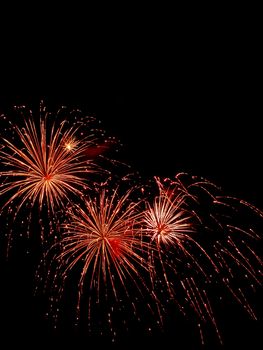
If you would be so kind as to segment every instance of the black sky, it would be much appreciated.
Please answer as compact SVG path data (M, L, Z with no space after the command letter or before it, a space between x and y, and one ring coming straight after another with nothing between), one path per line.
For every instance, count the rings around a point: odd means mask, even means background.
M55 108L62 104L82 109L96 114L109 134L118 137L124 146L125 160L145 176L172 176L181 171L206 177L224 189L226 193L243 198L263 208L262 166L262 140L261 136L262 102L259 73L260 69L259 46L253 30L244 25L227 25L219 20L214 26L212 24L177 27L174 32L170 28L163 31L147 29L141 33L121 35L121 27L112 35L106 33L98 37L82 29L73 33L69 28L58 30L53 34L44 32L33 38L30 27L25 31L16 30L13 34L8 28L2 33L7 44L1 44L0 71L0 111L8 111L15 104L27 104L36 106L42 98L48 107ZM1 277L4 287L1 294L1 306L5 306L2 321L6 323L5 332L11 335L23 333L29 336L29 327L42 336L40 317L31 296L33 268L26 258L17 268L18 258L13 258L12 262L5 263ZM22 257L24 252L19 251L17 256ZM250 337L255 335L250 327Z

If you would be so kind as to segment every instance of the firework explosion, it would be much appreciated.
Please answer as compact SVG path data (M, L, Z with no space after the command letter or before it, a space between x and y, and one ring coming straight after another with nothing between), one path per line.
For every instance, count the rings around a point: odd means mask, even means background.
M260 237L244 224L244 228L240 224L240 215L251 215L256 218L263 216L260 211L248 203L222 195L220 189L207 180L194 178L186 174L178 174L174 180L156 178L150 192L159 192L153 196L147 193L140 199L131 196L133 187L121 196L110 188L101 190L96 195L87 197L83 206L70 206L67 210L68 221L63 226L63 239L54 247L59 250L52 262L55 266L55 285L59 285L56 303L60 300L68 279L77 270L80 277L74 283L78 285L76 307L78 320L81 314L80 310L85 309L89 329L93 329L92 324L98 313L98 304L102 308L96 329L105 334L106 324L114 338L120 326L116 326L116 315L127 315L123 321L127 331L131 318L127 310L130 304L133 318L139 320L144 319L144 328L153 329L165 327L166 317L172 312L179 313L192 321L199 331L202 343L204 343L208 333L213 329L219 341L223 342L220 326L217 321L218 307L226 297L238 304L256 321L257 316L253 307L253 294L260 285L262 262L256 252ZM145 310L140 306L146 304ZM145 315L149 310L151 315ZM85 301L88 307L84 307Z
M66 121L61 122L57 127L54 122L48 129L47 123L49 123L48 114L45 113L40 119L40 126L36 125L31 114L24 122L24 127L20 128L16 125L13 126L15 137L14 141L3 138L0 156L2 163L7 169L2 171L0 175L5 178L2 182L0 190L0 196L10 192L10 197L4 205L4 207L17 200L19 203L17 208L17 212L24 203L29 201L32 207L37 200L41 209L45 202L54 213L56 207L63 206L64 201L70 201L69 194L82 195L82 188L87 187L85 174L94 172L94 165L85 159L85 153L89 147L94 146L95 141L92 135L78 140L77 133L79 126L69 127L66 125Z
M130 200L134 189L130 189L124 194L119 196L118 189L112 191L104 188L94 197L86 198L83 206L72 206L67 211L67 223L62 226L64 233L61 241L53 248L60 248L54 262L59 262L56 272L56 278L62 278L61 286L63 286L70 273L80 265L80 276L78 284L78 297L76 310L80 310L81 297L84 289L88 295L88 321L91 328L93 319L92 314L93 305L97 303L115 305L108 310L108 322L112 333L115 333L112 320L113 308L116 313L123 311L127 314L129 308L138 322L136 300L140 303L148 299L157 302L155 295L148 287L147 276L149 281L149 264L147 260L149 253L149 243L143 238L142 223L142 214L139 209L140 203ZM152 312L152 306L146 302L148 311ZM123 325L125 329L127 320L123 319ZM106 325L101 324L104 334ZM64 292L62 287L60 293ZM88 287L83 288L84 284Z
M154 198L154 202L152 206L149 202L146 202L146 209L144 213L144 222L146 226L146 231L152 236L152 240L156 240L158 248L162 245L170 246L180 237L184 237L184 234L192 231L191 224L191 217L183 208L185 194L180 190L176 195L173 190L170 194L168 190L163 189L159 180L157 180L159 187L159 195Z
M49 221L57 224L57 212L65 207L67 203L72 201L76 202L83 197L83 192L91 188L94 184L95 175L107 174L107 171L99 166L98 158L109 146L106 140L99 140L103 134L102 130L91 128L95 121L94 117L84 117L80 111L74 110L70 112L65 108L60 109L55 116L47 112L45 106L41 103L40 108L39 122L37 122L32 112L24 107L17 107L16 111L18 116L16 124L3 115L1 121L8 126L3 131L1 138L0 156L1 164L0 179L1 177L0 192L2 203L1 213L5 208L9 213L13 212L13 221L17 218L19 212L22 218L27 216L29 223L33 208L37 207L42 216L40 219L43 224L45 215L43 208L48 213Z
M74 117L65 118L65 113L55 115L58 120L52 122L51 116L41 104L39 123L34 120L32 113L22 113L24 123L22 127L3 118L9 125L3 132L0 151L1 171L0 195L3 203L1 213L5 211L15 220L19 212L22 217L36 206L42 217L42 223L45 219L44 210L48 212L48 221L54 224L49 233L57 239L51 240L52 247L45 255L45 269L48 276L44 288L52 292L50 301L56 324L59 318L58 305L68 289L76 295L75 306L77 321L83 319L89 331L101 334L108 333L116 337L116 332L129 329L128 322L138 323L143 319L144 328L165 327L165 318L172 312L178 313L193 321L198 328L202 343L211 327L221 343L222 337L217 315L225 297L229 296L247 312L252 319L257 319L256 308L253 304L253 296L262 285L262 261L259 253L261 238L251 227L251 222L257 224L263 217L262 212L245 201L223 195L219 188L205 179L179 174L173 179L155 179L146 192L143 184L131 185L122 193L115 183L111 187L110 178L114 176L95 161L110 146L104 141L99 143L95 132L79 111L74 111ZM102 173L108 174L98 181L93 178ZM48 268L46 261L47 255L52 260ZM141 189L140 196L134 194L136 189ZM43 224L39 230L43 236ZM27 214L28 222L32 214Z
M144 215L144 230L150 234L152 242L156 246L158 254L151 254L150 260L153 267L152 272L153 288L158 297L165 284L169 299L168 304L166 300L163 300L169 309L172 302L185 316L195 319L200 331L202 342L204 342L203 334L204 324L211 323L217 334L218 339L222 342L221 335L217 323L214 309L212 304L216 303L215 293L222 293L221 288L225 288L235 301L241 305L251 318L256 320L257 318L250 299L256 286L262 286L261 276L262 261L256 253L260 238L251 228L240 227L240 215L247 211L255 217L263 216L259 210L248 203L234 198L222 196L219 189L209 181L192 177L186 174L178 174L174 180L168 179L156 179L159 193L152 202L147 201ZM237 215L239 225L234 223Z

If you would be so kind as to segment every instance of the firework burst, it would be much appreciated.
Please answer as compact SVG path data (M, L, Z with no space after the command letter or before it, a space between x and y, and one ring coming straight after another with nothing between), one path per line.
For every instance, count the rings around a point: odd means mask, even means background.
M70 274L80 266L80 276L78 284L78 295L77 308L79 312L81 299L84 290L89 294L88 301L88 321L90 327L92 322L92 311L95 301L105 306L105 310L109 309L108 304L113 306L108 313L111 331L114 334L111 315L114 319L114 311L122 313L123 326L126 327L127 318L123 318L123 314L127 314L130 307L138 322L136 302L149 299L146 303L146 308L152 313L152 307L149 303L157 302L155 295L149 288L149 265L147 259L149 252L149 245L143 236L143 232L141 228L141 212L139 208L140 201L134 202L130 198L135 189L130 189L122 196L118 196L118 190L110 191L103 188L95 198L91 197L86 198L84 208L80 206L73 206L68 209L68 221L63 227L64 233L61 240L58 244L60 251L55 260L60 262L55 276L61 276L63 285ZM105 324L100 325L105 329Z
M32 217L39 218L40 230L41 243L48 237L57 237L59 221L63 217L64 209L70 201L77 203L81 201L86 191L91 191L96 182L108 177L109 172L105 167L105 160L102 167L102 154L110 148L113 143L110 139L106 139L102 129L94 128L97 120L91 116L84 116L80 110L69 110L64 106L54 114L47 111L45 106L41 102L39 116L34 114L24 106L16 107L13 118L1 116L2 127L0 153L0 177L1 181L0 188L1 208L0 215L7 213L7 220L11 217L11 223L7 223L6 234L8 239L7 248L8 253L13 237L13 221L19 221L21 225L21 232L24 226L27 233L26 238L31 234Z
M216 311L213 305L215 290L219 291L223 287L248 313L253 319L257 319L249 298L256 285L260 285L262 263L255 250L255 242L259 241L259 237L255 232L248 228L241 227L240 215L244 215L244 210L249 211L256 217L263 216L260 211L248 203L232 198L223 196L215 185L208 181L203 179L192 178L186 174L178 174L174 180L166 179L162 180L156 179L158 192L153 201L146 200L146 208L143 215L144 229L151 238L152 243L156 245L157 250L151 251L150 260L153 267L151 271L153 287L157 295L163 293L163 288L165 284L169 296L168 309L173 302L181 312L189 318L196 318L203 342L203 328L202 324L210 322L217 333L218 339L222 341L215 315ZM239 217L237 226L235 216Z
M105 141L103 131L91 128L92 117L84 117L80 111L73 111L68 117L63 107L56 115L56 122L41 103L39 121L35 119L32 112L19 108L22 113L23 127L20 120L12 123L2 116L1 122L9 124L7 128L2 129L0 152L0 195L2 202L0 214L7 212L12 219L12 232L17 216L25 217L25 212L30 223L34 210L41 212L40 225L41 239L46 226L54 238L48 244L53 246L44 257L44 269L48 268L46 257L52 257L45 288L52 282L51 306L58 319L57 306L68 288L76 295L74 306L78 316L87 320L89 331L102 334L108 332L115 337L115 331L127 330L131 317L135 324L143 318L143 328L153 324L165 326L165 315L175 310L197 324L203 342L211 326L222 343L218 314L223 298L229 297L245 310L254 321L258 318L252 296L262 284L262 262L260 252L261 237L254 228L262 219L263 213L248 202L222 194L221 189L205 179L179 174L173 179L156 179L148 194L136 183L119 196L120 188L112 184L118 177L128 184L134 174L120 175L116 166L117 175L105 170L98 159L104 164L109 160L116 165L123 163L101 156L110 149L112 143ZM141 188L140 199L134 194L136 189ZM97 134L104 137L102 141L98 140ZM27 233L31 232L28 224Z
M37 201L41 209L45 202L54 213L56 207L62 206L65 201L70 201L69 194L73 194L78 196L82 195L82 188L87 187L87 181L85 174L94 172L95 168L92 162L86 160L84 155L88 147L94 146L95 140L93 136L77 138L77 133L80 126L68 127L65 121L56 126L54 122L50 127L47 113L40 120L40 126L36 124L31 116L25 119L23 129L14 124L15 141L6 138L2 138L2 145L0 153L1 162L6 169L2 170L0 174L3 179L0 189L0 195L9 194L9 199L5 202L4 207L16 201L18 202L17 210L19 210L24 203L30 202L32 207Z
M162 188L160 181L156 180L159 186L159 195L154 198L154 202L152 206L149 202L146 202L146 209L144 213L144 220L146 227L146 232L152 236L152 240L156 240L158 247L162 245L169 245L173 243L185 234L192 231L191 217L186 211L182 209L184 200L184 195L181 191L178 194L170 193Z

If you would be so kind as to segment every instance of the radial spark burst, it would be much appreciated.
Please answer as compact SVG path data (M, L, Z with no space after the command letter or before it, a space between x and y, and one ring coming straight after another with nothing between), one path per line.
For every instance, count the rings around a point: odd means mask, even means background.
M216 186L207 180L191 177L186 174L178 174L174 180L168 179L156 179L158 193L152 201L148 199L146 203L146 208L143 214L144 229L151 238L152 244L156 245L156 250L151 252L150 259L152 270L152 281L153 289L158 297L163 293L163 286L165 286L169 296L168 309L173 303L187 318L196 319L203 342L203 330L207 331L209 323L213 326L220 341L222 340L218 325L216 314L217 310L214 306L216 293L221 301L222 288L227 290L229 295L255 320L257 317L253 308L253 300L251 296L258 286L262 286L262 262L256 251L257 246L260 242L260 238L248 225L249 214L258 219L263 214L247 202L224 196ZM159 297L166 304L166 298Z
M138 208L140 202L132 202L131 195L134 189L129 189L124 195L118 196L118 190L111 191L102 189L96 197L87 197L84 207L78 206L72 206L68 211L68 222L63 226L64 234L59 244L60 252L55 258L59 263L56 275L61 277L63 286L70 274L80 266L80 275L78 283L78 293L77 310L80 309L81 298L84 290L88 294L88 321L90 326L93 321L92 317L96 319L96 312L92 314L92 310L97 303L104 306L104 314L107 309L110 329L113 334L112 316L115 312L119 313L123 328L128 321L127 317L129 307L132 311L133 317L137 317L137 304L141 305L142 301L148 299L156 301L154 294L149 289L147 280L149 280L149 267L147 261L149 245L143 236L141 228L141 213ZM145 307L152 311L148 300ZM107 324L101 324L102 329L107 329Z
M0 173L1 178L0 195L8 198L2 207L17 204L17 212L24 204L29 202L32 207L37 202L41 209L45 203L52 212L66 203L71 200L71 195L82 196L82 190L88 186L88 174L93 173L96 169L92 161L88 159L85 155L88 151L89 147L94 147L96 139L92 133L84 135L79 132L84 120L80 121L71 126L64 120L59 123L50 120L50 116L42 105L40 112L40 118L39 123L34 119L31 113L24 115L24 126L20 127L15 124L11 125L13 133L12 140L2 135L2 143L0 153L0 157L3 168Z
M50 244L48 240L57 239L58 227L64 215L64 209L69 202L80 203L86 191L92 191L96 182L104 181L109 176L109 172L106 168L110 163L103 158L103 154L109 150L113 144L110 139L105 137L103 130L97 127L98 121L92 116L86 116L79 110L72 110L62 106L57 112L48 112L42 102L39 111L34 113L25 106L15 107L13 115L1 115L0 152L0 215L4 220L2 225L3 229L2 236L7 236L7 255L15 237L15 225L19 225L19 233L21 237L30 237L33 230L39 232L40 243Z
M183 209L183 204L185 195L181 192L176 194L165 191L158 179L157 181L159 188L159 195L154 198L154 202L152 206L147 200L146 205L146 209L144 213L144 219L146 230L151 236L152 240L156 240L158 246L163 245L170 245L179 240L187 233L193 231L191 223L191 217L187 211Z

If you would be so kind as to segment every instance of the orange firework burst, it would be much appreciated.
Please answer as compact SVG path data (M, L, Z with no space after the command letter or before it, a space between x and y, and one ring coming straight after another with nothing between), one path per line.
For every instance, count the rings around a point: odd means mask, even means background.
M117 191L114 191L112 196L109 198L103 189L98 200L90 198L86 199L85 204L85 211L79 207L73 207L68 211L70 222L64 226L66 232L62 241L63 251L59 257L67 261L72 260L65 271L72 267L84 256L85 263L81 275L81 285L86 274L90 267L92 267L91 277L91 283L94 283L94 276L99 276L102 274L104 281L107 279L107 274L114 268L123 285L125 273L137 273L135 266L136 262L141 264L142 258L136 250L140 252L143 246L141 237L138 233L138 220L140 213L136 210L137 203L130 202L124 210L124 206L128 200L130 191L117 200ZM109 275L112 287L115 295L117 293L111 273Z
M159 193L155 197L152 204L148 199L146 202L146 208L143 214L144 224L144 229L151 238L152 243L156 243L157 251L151 250L150 259L151 265L155 267L151 270L152 274L153 289L158 289L155 284L161 284L161 292L164 284L166 285L168 294L171 300L176 303L180 310L187 316L186 307L180 302L179 291L187 283L186 297L184 294L183 299L188 301L190 306L198 316L203 319L208 315L216 327L214 318L210 310L207 306L207 297L202 296L203 292L199 290L192 272L200 279L209 279L207 272L208 268L207 263L215 267L211 258L196 240L194 234L196 233L194 227L195 221L195 217L194 213L187 209L187 199L190 195L185 188L178 182L172 182L165 178L164 184L160 179L155 178ZM206 258L205 267L200 264L199 259L200 253ZM184 264L184 269L183 273L179 274L180 264ZM190 278L184 276L189 276L190 270Z
M186 233L194 231L193 230L191 222L191 217L187 211L182 209L185 195L183 192L174 193L174 191L170 193L164 189L159 180L157 180L159 187L159 195L155 197L153 205L146 201L146 209L144 213L144 219L146 230L152 237L152 240L156 240L159 247L161 244L167 245L172 244L184 237Z
M95 141L95 137L91 134L79 137L78 133L83 121L69 127L65 120L58 124L49 122L50 115L45 112L45 108L41 105L41 111L40 124L38 125L30 114L24 116L24 125L21 129L16 125L11 125L14 135L12 140L2 136L2 144L0 152L1 163L5 166L5 169L1 170L0 175L3 179L0 188L0 196L8 195L9 197L3 206L4 208L14 202L17 202L17 212L25 203L29 202L33 206L37 201L41 208L45 203L53 213L56 207L62 207L66 201L70 201L70 195L81 196L83 188L87 188L87 174L93 173L96 169L92 161L86 159L85 153L89 147L94 147Z
M248 209L253 215L262 216L260 211L248 203L236 199L223 196L215 185L204 179L191 178L185 174L178 174L174 180L167 179L163 180L156 179L159 193L152 201L146 200L146 208L143 214L144 229L155 243L157 247L156 251L151 251L150 259L152 267L152 274L153 288L158 295L163 292L163 285L166 285L168 294L170 298L168 305L175 302L180 311L189 317L194 312L203 339L201 324L210 321L217 333L218 337L222 341L218 328L214 308L212 304L215 288L219 288L218 283L229 291L231 295L249 314L255 320L256 316L248 297L255 288L256 284L261 285L260 279L262 263L260 258L254 250L258 235L250 229L240 227L240 216ZM234 222L237 215L239 216L238 225ZM238 284L237 275L242 282Z
M88 197L85 202L85 209L75 205L68 210L68 223L64 225L64 235L58 245L62 251L56 257L60 264L57 270L61 272L63 284L68 277L70 272L81 265L81 269L79 281L79 296L77 306L78 311L84 287L88 285L89 303L89 325L91 321L92 295L101 303L105 303L105 299L116 308L120 313L122 308L121 304L125 301L125 314L130 304L135 316L136 310L134 294L138 294L141 299L145 299L145 295L156 301L155 297L146 285L149 278L149 267L147 261L149 245L143 238L141 227L141 213L138 209L139 202L134 202L130 199L133 189L129 189L125 194L119 197L117 189L110 193L103 188L96 198ZM112 308L109 314L114 313ZM123 322L127 321L124 317ZM141 277L146 275L146 278Z

